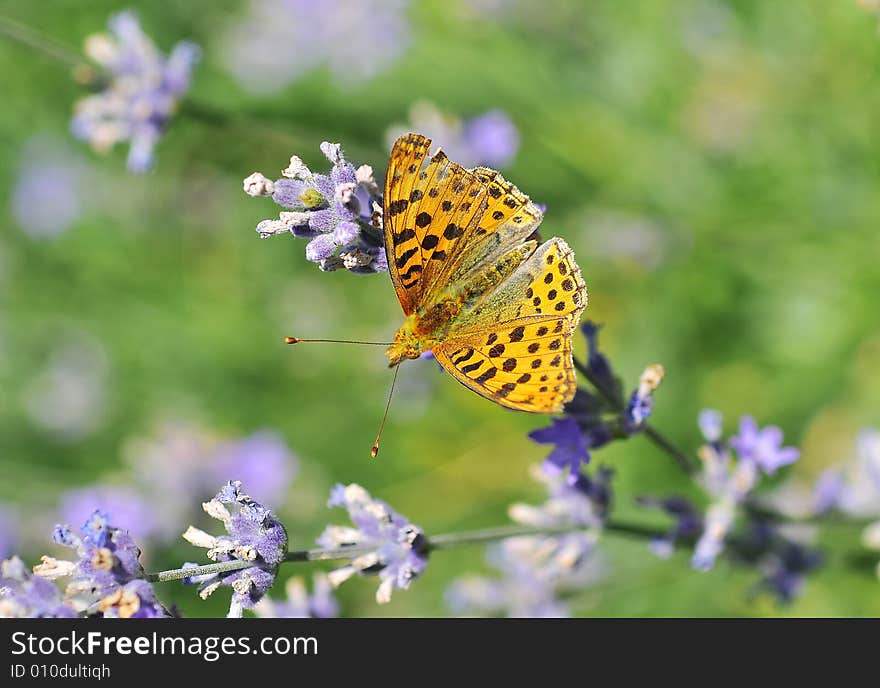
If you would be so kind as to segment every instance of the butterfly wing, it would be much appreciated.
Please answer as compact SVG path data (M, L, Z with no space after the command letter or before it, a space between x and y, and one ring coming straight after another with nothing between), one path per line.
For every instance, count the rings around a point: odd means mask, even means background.
M416 134L408 134L397 140L391 153L385 188L383 222L390 275L405 314L411 313L423 300L426 290L436 279L440 266L457 253L458 247L467 232L479 219L487 191L485 185L471 172L452 162L440 151L428 159L431 140Z
M487 168L466 169L450 160L440 151L428 158L431 140L416 134L408 134L397 140L391 154L385 189L384 231L391 277L404 312L408 314L440 293L450 282L465 278L469 272L525 240L536 229L543 214L530 200L498 173Z
M572 355L572 335L587 301L586 287L572 253L564 241L556 237L544 244L498 289L482 303L456 321L448 339L432 349L438 362L460 382L474 391L506 407L531 412L558 413L574 396L576 384Z
M475 332L443 343L433 349L437 361L460 382L477 393L508 408L532 412L557 413L562 411L565 404L573 398L577 386L572 362L571 343L571 323L568 317L539 320L528 318L506 323L482 332Z

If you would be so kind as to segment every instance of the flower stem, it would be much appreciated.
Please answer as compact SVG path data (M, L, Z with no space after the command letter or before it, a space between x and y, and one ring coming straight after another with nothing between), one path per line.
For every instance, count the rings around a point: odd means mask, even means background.
M690 475L695 474L698 468L697 464L685 453L677 447L664 435L646 422L643 429L644 435L654 444L675 459L682 469ZM620 412L625 411L625 406L621 400L599 380L594 376L587 366L577 359L573 359L575 367L600 394Z
M76 50L64 43L44 33L8 17L0 16L0 34L20 44L43 54L48 57L71 67L81 64L85 61Z
M558 535L578 532L583 529L571 526L538 528L530 526L511 525L479 530L437 535L427 539L427 551L452 549L457 547L481 544L522 536L539 536ZM196 567L173 569L147 574L145 579L151 582L169 582L193 576L221 574L252 567L254 563L249 561L237 560L219 562ZM344 546L340 548L300 550L287 553L283 562L304 562L348 560L372 551L371 547ZM610 522L603 525L602 530L640 539L664 536L664 531L647 526L621 522Z

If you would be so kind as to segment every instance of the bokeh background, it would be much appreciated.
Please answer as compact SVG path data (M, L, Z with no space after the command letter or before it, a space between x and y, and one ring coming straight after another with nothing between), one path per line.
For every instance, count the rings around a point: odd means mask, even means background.
M631 386L646 363L662 362L668 375L657 397L655 424L690 451L700 444L695 415L706 406L723 410L729 431L743 412L781 426L803 458L780 479L809 484L828 465L851 458L858 430L877 423L880 404L880 239L880 39L877 15L855 0L778 2L754 0L604 1L447 0L380 3L381 11L354 3L203 0L175 3L48 0L40 3L0 2L0 12L77 48L116 11L132 7L162 51L187 38L204 50L190 93L157 150L157 166L144 176L126 172L124 146L102 158L68 134L72 106L84 94L66 66L6 39L0 40L0 175L3 191L0 272L0 495L4 556L14 549L34 564L54 522L96 500L115 504L142 537L148 569L169 568L201 555L178 537L231 470L253 472L249 492L281 513L295 548L308 548L326 523L346 523L345 514L323 506L334 482L357 482L432 533L504 524L512 500L541 501L544 491L527 473L547 452L525 437L546 419L501 410L452 382L430 360L404 366L378 461L368 458L391 378L382 349L328 345L284 347L283 336L387 339L402 320L388 276L321 272L303 257L304 243L287 236L258 241L255 223L277 213L271 201L242 194L241 179L257 169L275 178L294 152L315 169L326 168L317 146L324 140L342 142L349 159L384 174L389 133L446 114L448 131L487 112L504 114L516 129L503 172L547 209L543 232L564 237L573 246L590 288L589 317L604 324L604 347ZM603 540L606 575L570 601L580 615L879 615L880 593L872 559L859 555L859 530L839 526L819 533L829 559L789 607L752 593L756 575L721 562L708 574L690 570L687 551L659 560L641 542L608 535ZM444 615L444 590L458 574L488 570L480 547L435 554L423 578L382 608L374 604L375 581L354 579L338 591L344 616ZM634 496L675 492L702 498L673 462L638 436L593 456L617 471L615 515L649 525L666 525L663 515L637 509ZM157 592L188 616L223 614L229 594L202 602L193 589L165 583ZM311 574L307 565L290 564L281 576ZM333 32L303 30L324 21Z

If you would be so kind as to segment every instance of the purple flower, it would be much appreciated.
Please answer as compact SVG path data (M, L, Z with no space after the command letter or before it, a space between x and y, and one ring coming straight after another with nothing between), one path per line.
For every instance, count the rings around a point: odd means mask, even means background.
M795 462L799 457L799 452L795 447L782 447L783 435L782 430L775 426L768 426L763 429L759 429L753 417L744 415L740 420L739 434L731 438L730 443L737 453L740 459L754 462L768 475L773 474L778 468Z
M469 147L473 155L481 164L496 168L504 167L510 163L518 150L520 141L519 132L506 113L500 110L493 110L465 122L462 133L463 142Z
M98 152L105 152L118 142L129 141L128 169L133 172L144 172L152 165L154 148L176 108L178 101L188 89L192 70L199 57L199 47L187 42L178 43L166 59L141 29L136 13L125 11L112 16L109 21L110 34L96 34L87 38L84 51L101 69L108 83L100 93L85 97L77 103L71 127L75 137L88 141Z
M234 20L227 34L223 51L227 67L244 88L257 93L269 93L281 90L306 73L326 66L336 83L345 87L354 87L384 71L405 52L411 40L406 10L407 0L361 0L355 3L342 0L250 0L247 16Z
M396 124L388 128L385 135L387 145L391 147L399 136L411 131L418 131L430 138L452 159L467 167L483 165L497 168L506 166L514 159L519 147L519 133L507 114L497 109L464 121L456 117L442 112L432 103L420 100L410 108L409 122L405 124Z
M98 611L106 618L159 618L168 616L167 612L156 597L152 587L145 579L135 579L120 587L114 592L102 598L98 604Z
M569 482L576 482L582 464L587 465L590 461L589 444L576 419L569 416L561 419L553 418L551 426L531 432L529 436L532 440L540 444L551 444L555 446L544 462L545 469L551 473L559 473L568 468Z
M254 611L258 617L267 618L336 618L339 612L338 604L332 592L332 586L326 574L322 573L316 573L313 578L313 591L310 595L303 579L299 577L289 578L285 586L286 599L280 601L274 600L267 596L263 597L254 607Z
M77 616L76 610L64 601L60 589L53 583L30 572L19 557L15 556L0 563L0 618L72 618Z
M112 525L106 514L95 510L77 534L67 525L57 525L52 537L54 542L74 550L77 556L75 561L61 560L46 556L34 570L36 574L50 580L64 578L68 580L64 595L65 601L78 611L110 615L125 618L132 616L167 616L165 610L156 599L148 583L144 579L144 571L139 561L140 551L129 533Z
M287 550L287 533L283 526L275 517L270 510L243 493L241 482L228 482L211 501L203 504L205 512L222 522L226 530L226 535L214 536L191 525L182 536L193 545L207 548L207 558L216 562L239 560L251 562L252 567L224 573L193 576L183 581L186 583L199 583L199 595L204 599L222 586L231 587L233 591L228 617L241 618L243 609L252 608L273 585L278 566L283 560ZM236 510L231 513L227 505L231 505ZM197 564L186 563L185 567L193 567Z
M226 476L247 486L250 492L266 503L278 504L282 503L298 468L296 459L281 436L271 431L263 430L244 438L221 445L211 463L213 474L218 477Z
M702 409L698 416L698 425L703 436L708 443L716 443L720 441L722 435L723 427L722 415L719 411L711 409Z
M336 569L329 574L330 581L335 588L356 574L367 575L378 575L380 582L375 598L380 605L389 602L394 589L408 589L412 581L423 573L427 565L427 554L426 540L421 529L393 510L384 502L372 498L366 490L355 484L345 486L338 484L332 489L328 507L339 506L346 508L354 527L338 526L328 526L317 540L318 545L325 548L353 547L358 552L347 565Z
M120 529L128 531L137 536L138 540L146 540L156 535L159 527L155 511L137 491L129 487L105 484L101 484L66 491L60 498L59 521L69 523L83 523L97 510L104 514Z
M250 196L271 196L275 202L285 208L277 219L260 221L256 228L260 238L266 238L279 234L287 234L310 240L306 247L306 258L327 272L340 268L359 273L386 272L387 264L381 230L381 199L371 166L363 165L357 169L345 159L341 145L324 142L320 148L333 166L328 174L315 174L296 156L291 157L289 167L282 171L283 178L272 181L257 171L243 180L243 190Z

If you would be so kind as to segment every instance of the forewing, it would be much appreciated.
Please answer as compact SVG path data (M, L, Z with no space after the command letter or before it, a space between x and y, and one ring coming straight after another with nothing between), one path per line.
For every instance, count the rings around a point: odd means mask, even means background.
M409 315L423 300L425 295L437 281L444 265L459 253L465 236L476 227L486 203L488 188L474 173L450 161L441 150L429 158L430 139L417 134L408 134L397 140L391 153L385 187L383 220L389 268L394 286L404 312Z

